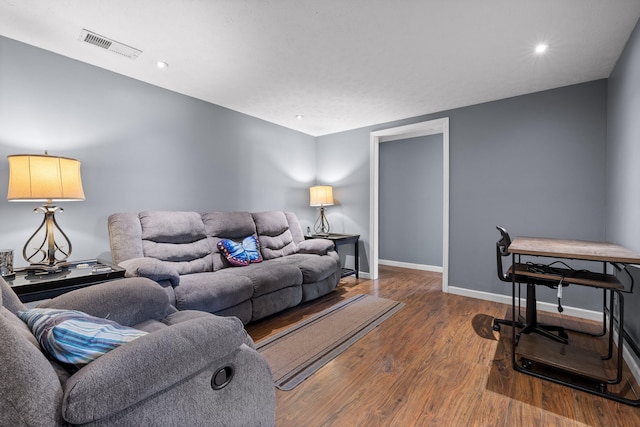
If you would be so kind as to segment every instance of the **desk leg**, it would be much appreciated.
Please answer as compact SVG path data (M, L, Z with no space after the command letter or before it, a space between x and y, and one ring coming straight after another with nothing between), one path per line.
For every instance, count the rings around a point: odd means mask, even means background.
M619 290L615 290L615 294L617 294L618 298L619 324L618 322L619 330L618 329L617 351L617 374L616 379L609 382L611 384L616 384L620 383L622 379L623 359L624 331L624 306L623 295ZM609 335L611 341L613 338L613 314L610 312L610 326ZM612 299L611 310L613 310L613 296ZM610 348L611 350L611 343Z
M358 280L359 276L359 240L356 240L354 244L355 247L354 252L355 258L354 263L355 271L355 275Z
M614 305L614 291L609 291L610 298L609 307L609 326L608 347L608 351L607 356L602 357L603 360L608 360L612 358L613 354L613 331L614 321L613 323L614 315L613 309ZM604 327L606 330L606 318L604 322L605 326ZM606 296L604 299L606 300ZM606 290L605 291L606 294Z
M516 318L516 313L515 306L516 308L515 293L515 274L512 274L512 319L514 323L511 329L512 331L512 365L514 369L518 371L520 370L517 365L516 354L516 328L515 324ZM512 266L516 266L516 259L515 254L512 254Z

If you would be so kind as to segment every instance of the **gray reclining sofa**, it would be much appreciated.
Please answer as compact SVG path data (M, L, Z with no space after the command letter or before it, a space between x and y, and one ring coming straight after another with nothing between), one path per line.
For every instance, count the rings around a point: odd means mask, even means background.
M75 310L145 332L146 335L118 347L82 366L72 366L61 362L46 351L41 342L66 338L67 334L58 335L52 331L63 326L64 322L49 323L40 339L18 315L27 309L6 282L0 277L0 426L226 426L271 426L275 425L276 399L272 376L267 362L254 348L253 342L238 319L221 317L199 311L178 311L171 305L162 289L150 280L142 278L120 279L73 291L42 303L41 308ZM87 329L86 344L75 335L74 348L105 342L92 335L99 329Z
M108 226L112 258L115 263L125 268L127 277L143 276L155 280L165 289L172 304L179 310L199 310L225 316L236 316L245 324L330 293L340 281L340 262L332 242L325 239L305 239L295 214L281 211L257 212L218 212L148 211L139 213L118 213L108 216ZM233 266L219 249L218 241L225 239L240 243L249 236L256 236L262 261L243 266Z

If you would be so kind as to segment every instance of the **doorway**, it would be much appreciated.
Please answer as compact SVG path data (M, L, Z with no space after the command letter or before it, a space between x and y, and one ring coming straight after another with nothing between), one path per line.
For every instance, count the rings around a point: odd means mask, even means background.
M442 134L443 188L442 199L443 203L442 246L442 292L448 292L448 264L449 230L449 119L448 117L439 119L377 131L370 133L370 256L370 279L378 279L379 257L379 149L381 143L429 135Z

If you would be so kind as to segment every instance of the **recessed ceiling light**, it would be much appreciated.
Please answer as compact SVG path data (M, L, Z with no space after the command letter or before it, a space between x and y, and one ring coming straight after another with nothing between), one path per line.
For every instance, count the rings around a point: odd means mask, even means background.
M543 54L548 49L548 45L545 43L540 43L536 45L535 50L536 54Z
M167 68L168 68L169 64L165 62L161 61L158 61L156 64L158 68L162 69Z
M296 119L300 120L304 118L305 117L301 114L298 114L294 117L296 117Z

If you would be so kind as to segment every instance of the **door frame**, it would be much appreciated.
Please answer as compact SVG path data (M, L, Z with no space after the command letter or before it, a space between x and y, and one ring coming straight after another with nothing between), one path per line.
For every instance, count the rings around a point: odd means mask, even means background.
M442 229L443 235L442 262L442 292L448 292L449 218L449 117L376 131L370 133L370 226L369 235L370 257L370 279L378 279L379 257L379 148L381 143L416 137L438 134L442 134L443 152L442 160L443 164L443 225Z

